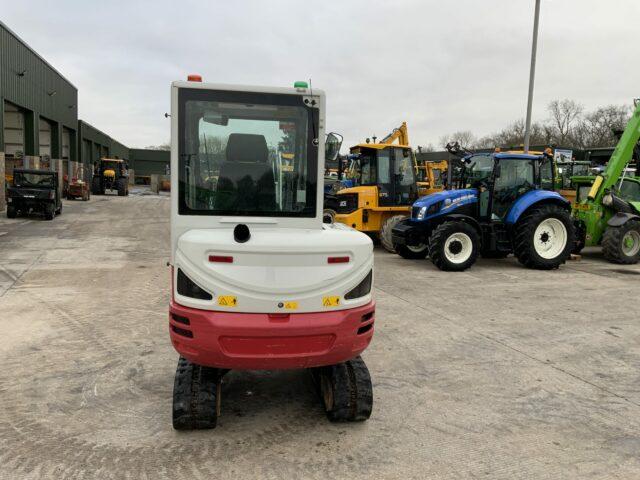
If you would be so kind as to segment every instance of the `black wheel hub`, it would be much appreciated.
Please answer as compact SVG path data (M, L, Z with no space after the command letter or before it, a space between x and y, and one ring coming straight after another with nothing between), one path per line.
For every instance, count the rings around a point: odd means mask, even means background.
M549 236L548 232L543 232L545 233L542 233L540 238L543 243L547 243L549 240Z
M449 250L452 254L456 255L460 253L462 250L462 244L461 242L456 240L457 241L452 241L449 246Z

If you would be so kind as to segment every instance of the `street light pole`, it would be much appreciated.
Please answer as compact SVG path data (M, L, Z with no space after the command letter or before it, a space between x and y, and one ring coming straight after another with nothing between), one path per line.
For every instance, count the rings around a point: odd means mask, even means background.
M531 124L532 108L535 74L537 47L540 6L541 0L535 0L535 11L533 31L533 35L531 59L529 85L526 120L524 144L524 152L528 153L530 145L530 136Z

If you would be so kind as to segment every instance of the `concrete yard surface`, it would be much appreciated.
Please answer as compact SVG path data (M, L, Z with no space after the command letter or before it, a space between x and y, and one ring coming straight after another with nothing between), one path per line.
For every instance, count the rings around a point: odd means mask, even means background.
M169 341L167 313L169 297L169 200L168 196L93 196L89 202L65 201L63 214L51 222L35 217L0 220L0 406L0 479L237 479L256 478L279 479L629 479L640 478L640 323L637 300L640 289L640 267L607 264L596 248L553 272L522 269L515 259L482 260L465 273L440 272L427 260L408 261L377 248L375 279L377 305L374 342L364 354L374 382L374 411L370 421L359 424L330 424L306 371L229 373L222 387L222 415L215 430L176 433L171 426L171 399L177 356Z

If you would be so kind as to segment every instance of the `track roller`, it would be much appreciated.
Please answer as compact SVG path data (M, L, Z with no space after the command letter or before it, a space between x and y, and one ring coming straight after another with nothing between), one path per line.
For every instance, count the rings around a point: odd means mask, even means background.
M172 416L174 429L179 430L202 429L211 429L216 427L218 417L220 413L221 386L222 378L228 371L194 364L181 356L176 371L173 394L173 407Z
M350 422L367 420L371 414L373 401L371 380L369 372L362 358L358 357L336 365L314 369L312 372L324 404L328 419L333 422Z

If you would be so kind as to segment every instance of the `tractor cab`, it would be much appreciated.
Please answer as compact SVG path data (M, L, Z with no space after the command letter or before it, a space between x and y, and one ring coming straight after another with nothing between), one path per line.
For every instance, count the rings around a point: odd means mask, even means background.
M513 252L526 267L542 269L556 268L568 258L573 244L573 226L569 213L570 203L554 191L555 169L551 156L516 153L494 153L490 154L470 154L463 157L463 165L454 189L422 197L413 204L410 218L398 224L393 230L393 240L397 253L406 258L424 258L427 254L437 267L444 270L460 271L470 267L481 252L484 256L503 257Z
M461 174L455 187L459 190L473 189L478 197L478 214L480 218L500 221L504 219L517 199L532 190L554 190L555 174L552 158L545 155L535 155L503 153L473 155L465 158Z

